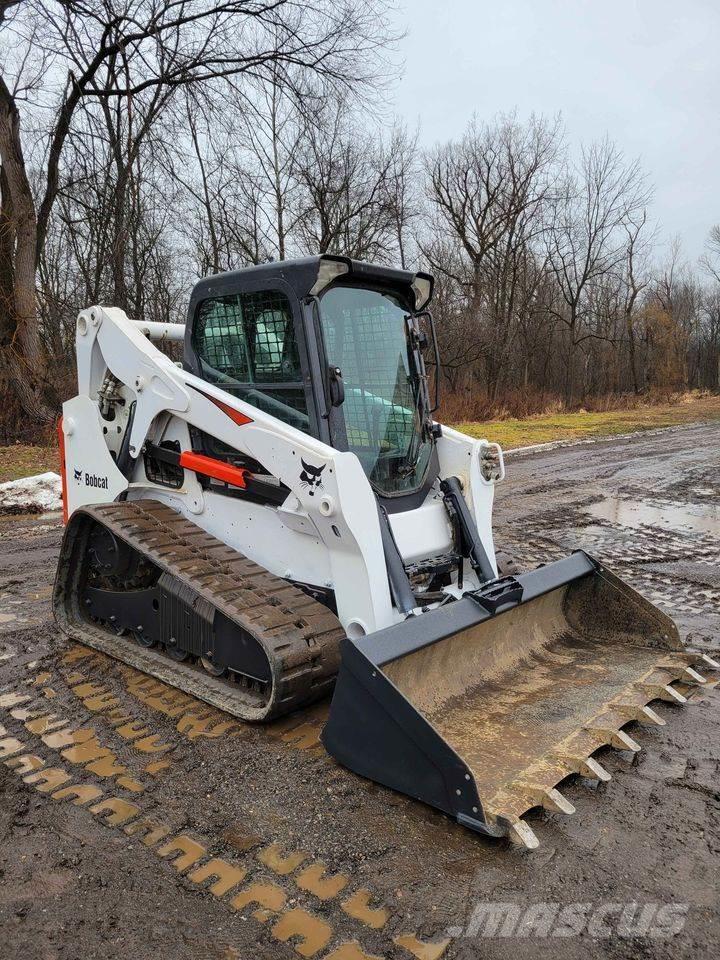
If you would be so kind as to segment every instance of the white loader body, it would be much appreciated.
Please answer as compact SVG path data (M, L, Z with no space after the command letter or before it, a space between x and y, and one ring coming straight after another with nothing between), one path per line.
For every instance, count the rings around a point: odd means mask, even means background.
M68 516L53 597L56 620L67 635L248 722L271 722L334 695L321 740L331 755L357 773L443 810L469 829L535 847L538 839L524 817L535 806L570 815L575 808L557 788L569 775L610 779L596 755L608 747L639 751L625 725L665 722L649 702L684 703L706 679L694 668L719 668L709 657L686 649L672 620L582 550L527 572L499 572L491 531L494 484L505 477L499 445L465 436L436 422L427 369L434 367L436 405L440 366L431 302L433 277L331 255L258 265L200 280L191 293L187 326L134 321L118 308L95 306L81 311L77 323L78 395L64 404L61 437L65 509ZM183 364L172 361L155 343L183 344Z
M106 503L125 493L127 499L158 499L280 578L334 590L339 620L349 636L360 637L404 619L391 601L375 495L356 454L337 450L183 369L156 347L153 340L182 341L185 325L150 324L131 320L118 308L95 306L80 312L77 323L78 395L62 406L68 514L87 504ZM484 479L481 462L490 450L501 466L497 480L502 478L502 457L496 444L474 439L446 427L436 443L441 473L420 507L389 515L392 533L405 563L446 554L452 545L452 530L438 485L442 477L458 476L489 560L494 565L492 514L494 479ZM150 481L145 472L141 452L146 442L178 441L182 450L190 450L192 426L253 458L291 491L281 506L250 503L204 490L192 470L184 470L184 486L174 490ZM109 372L119 382L126 416L105 422L97 399ZM129 436L129 453L137 460L129 481L114 463L126 432L132 400L136 403ZM310 485L301 479L303 461L322 469L320 483ZM466 560L462 591L480 586L472 568ZM223 408L229 408L248 420L238 425Z

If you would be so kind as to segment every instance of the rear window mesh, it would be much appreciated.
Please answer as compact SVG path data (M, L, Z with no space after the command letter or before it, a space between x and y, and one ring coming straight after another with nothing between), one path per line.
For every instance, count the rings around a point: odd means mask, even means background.
M292 312L288 298L281 291L257 291L207 300L201 304L193 338L197 353L209 368L242 383L278 383L301 382L301 375L298 351L294 335Z

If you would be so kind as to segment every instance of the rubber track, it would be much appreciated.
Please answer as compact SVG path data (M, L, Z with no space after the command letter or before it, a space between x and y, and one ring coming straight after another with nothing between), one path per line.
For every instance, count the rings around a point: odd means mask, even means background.
M288 713L331 692L340 663L339 641L345 634L338 619L331 611L296 587L259 566L162 503L152 500L137 500L83 507L74 513L65 532L55 584L53 602L56 619L63 630L74 639L110 655L242 719L252 721L268 720ZM272 691L266 702L240 683L211 677L202 667L175 662L156 649L143 648L128 638L118 637L85 619L79 600L87 554L86 544L94 520L165 571L183 582L257 639L268 657L273 678Z

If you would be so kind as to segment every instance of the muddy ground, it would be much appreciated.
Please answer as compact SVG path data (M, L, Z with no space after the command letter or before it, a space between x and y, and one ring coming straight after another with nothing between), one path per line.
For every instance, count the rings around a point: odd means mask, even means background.
M606 750L601 759L614 778L602 787L579 779L562 787L577 809L574 817L538 812L529 818L542 846L533 853L473 835L431 810L338 768L317 741L327 706L316 707L264 731L243 726L104 657L62 641L51 619L48 601L62 526L55 516L0 519L0 795L0 958L280 958L296 956L357 960L368 955L396 960L491 957L715 957L720 949L720 716L717 691L706 692L685 708L656 704L668 726L628 728L645 749L636 756ZM710 651L720 644L720 431L717 425L671 429L644 436L508 457L508 478L497 494L497 542L527 567L584 547L674 615L684 635ZM493 927L470 923L475 906L488 902L533 907L545 918L568 904L584 904L591 915L608 903L606 923L569 937L550 922L532 936L485 936ZM633 935L632 905L676 905L683 930L672 936Z

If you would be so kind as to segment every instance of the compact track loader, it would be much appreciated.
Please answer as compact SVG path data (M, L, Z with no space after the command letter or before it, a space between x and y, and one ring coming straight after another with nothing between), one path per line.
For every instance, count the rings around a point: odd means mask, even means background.
M60 433L67 524L54 591L55 616L68 635L248 721L268 721L335 692L323 738L328 751L354 771L445 811L473 830L535 846L538 841L522 815L536 805L570 814L574 809L556 786L570 774L609 779L594 753L604 746L640 749L624 728L631 721L663 723L648 704L656 698L682 704L690 686L705 681L695 667L718 667L708 658L685 650L673 622L583 551L522 574L497 569L491 523L494 486L505 474L499 445L465 436L434 421L424 355L440 370L430 304L432 277L336 257L322 256L258 266L202 280L193 290L186 326L131 321L120 309L98 306L81 311L77 323L78 395L64 404ZM171 356L183 344L182 363Z

